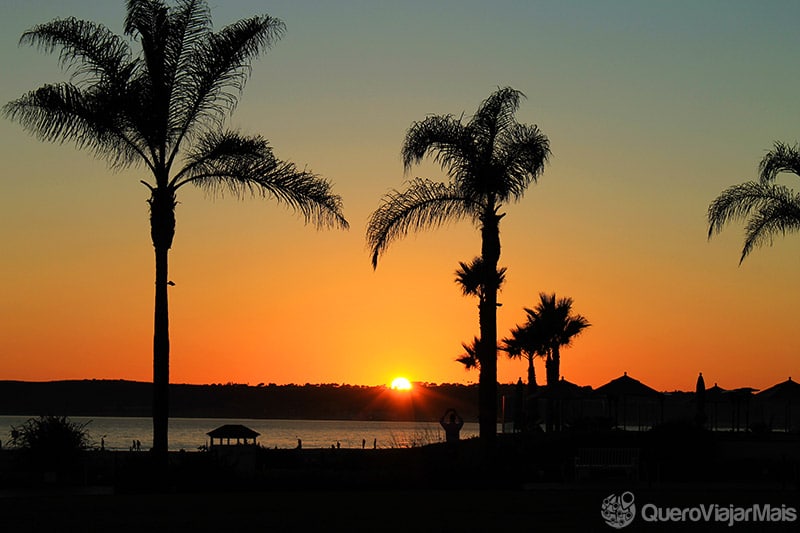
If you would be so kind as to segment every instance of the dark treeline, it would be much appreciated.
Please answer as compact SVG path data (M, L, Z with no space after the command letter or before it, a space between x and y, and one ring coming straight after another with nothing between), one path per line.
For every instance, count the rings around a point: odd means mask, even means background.
M197 385L171 384L170 389L170 417L310 419L435 421L450 407L457 409L467 421L478 421L478 385L444 384L417 384L410 393L391 390L383 386L362 386L331 384L279 385L274 384L253 386L238 384ZM72 381L38 382L0 381L0 414L34 416L45 414L76 416L152 416L152 383L117 380L76 380ZM501 386L502 391L511 393L511 386Z

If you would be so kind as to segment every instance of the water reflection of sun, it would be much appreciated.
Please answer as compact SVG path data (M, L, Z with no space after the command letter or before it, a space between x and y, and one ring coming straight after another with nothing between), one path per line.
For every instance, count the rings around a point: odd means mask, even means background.
M407 378L403 377L395 377L391 383L390 388L394 390L405 391L411 390L412 386L411 382Z

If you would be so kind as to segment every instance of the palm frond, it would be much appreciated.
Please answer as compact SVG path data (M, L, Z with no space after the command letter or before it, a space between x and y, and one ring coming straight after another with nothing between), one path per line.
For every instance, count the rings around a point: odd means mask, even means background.
M456 276L455 280L459 285L464 296L476 296L480 294L480 290L483 282L483 263L481 257L477 257L469 263L459 262L459 269L455 271Z
M480 342L478 338L475 336L473 340L470 344L462 343L462 347L465 351L465 353L458 357L456 361L464 365L465 369L469 370L481 367L480 366L480 362L478 356L478 347Z
M522 327L523 333L522 340L527 343L551 351L561 346L568 346L574 338L591 325L583 315L572 315L573 299L568 297L557 298L555 293L548 294L541 292L539 296L539 301L534 309L524 307L527 317L527 323Z
M23 33L19 42L37 47L48 54L59 48L59 63L72 74L73 83L82 86L111 81L117 84L124 80L129 71L131 60L131 50L127 43L104 26L90 21L69 18L55 20L38 25Z
M294 164L276 159L267 141L260 137L246 137L233 132L208 134L199 141L195 150L188 154L186 167L173 179L172 186L176 189L189 183L202 188L212 194L230 193L237 196L258 195L271 197L302 214L305 220L319 227L336 227L347 228L348 224L342 213L342 199L333 193L331 183L312 173L297 169Z
M125 166L135 162L140 158L149 163L145 155L132 132L128 131L117 115L123 102L116 102L105 97L103 93L88 93L71 84L44 85L3 106L3 115L18 122L27 130L42 140L50 142L73 142L77 147L88 149L114 166Z
M278 19L265 15L238 21L224 28L219 32L210 34L196 45L186 63L186 71L174 98L176 114L182 118L178 129L189 134L195 125L218 126L223 117L236 106L240 94L250 73L251 62L260 52L269 47L285 33L285 24Z
M414 231L437 227L447 222L455 221L475 214L477 207L454 186L417 178L411 182L405 191L393 191L383 197L381 206L370 216L367 229L367 242L371 252L373 269L377 267L378 259L390 243Z
M708 237L720 232L726 223L751 217L745 228L745 241L740 258L740 264L755 247L771 242L772 237L779 232L783 234L795 230L800 223L800 196L784 186L770 183L750 181L727 188L713 201L708 210L708 220L709 224Z
M515 326L511 331L511 336L503 339L501 344L500 349L506 352L510 358L520 358L531 359L537 356L544 357L547 353L547 347L544 329L530 320L524 324Z
M483 288L487 281L485 276L487 275L482 257L478 256L469 263L459 262L459 269L455 271L456 276L455 281L460 285L463 295L468 296L478 296L482 301L484 292ZM507 270L504 266L495 271L494 286L500 288L505 280L505 274Z
M405 168L408 172L412 165L419 163L428 155L432 155L434 160L438 164L449 174L463 167L472 150L471 143L460 120L450 115L433 115L426 117L423 121L414 122L406 134L401 152Z
M474 143L485 150L485 157L491 158L495 142L495 138L502 132L509 129L517 123L513 116L519 107L521 99L525 97L523 93L510 87L500 88L483 101L469 123L469 127L474 133Z
M783 235L800 230L800 194L795 194L788 188L778 185L771 185L771 198L769 202L762 204L758 210L752 214L745 227L745 240L741 255L740 262L756 247L766 244L772 245L774 235Z
M780 142L776 142L772 150L766 154L760 163L759 168L759 175L761 183L769 183L773 182L779 173L788 172L800 177L800 151L797 145L792 146Z
M501 189L501 199L504 201L521 199L530 183L537 181L538 177L542 174L551 154L548 138L534 125L516 124L504 132L498 140L495 150L495 158L504 178L504 185Z

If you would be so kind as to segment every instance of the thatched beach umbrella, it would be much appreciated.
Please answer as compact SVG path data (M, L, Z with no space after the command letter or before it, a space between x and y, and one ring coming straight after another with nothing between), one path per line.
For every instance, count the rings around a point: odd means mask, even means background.
M782 404L785 410L784 415L784 430L788 432L791 428L791 407L793 402L800 402L800 383L794 382L790 376L787 380L766 389L757 394L757 398L765 400L774 404Z
M720 403L727 402L730 400L727 393L730 391L720 387L715 383L713 387L706 389L705 394L705 400L706 404L713 404L714 413L712 425L712 429L716 431L718 424L718 406Z
M596 389L593 394L604 397L616 404L615 415L615 423L619 426L619 404L622 404L622 424L624 428L626 424L626 401L631 398L640 409L643 402L654 400L663 400L663 395L654 389L629 376L624 372L623 376L615 379ZM641 416L639 422L641 427Z
M742 414L742 407L744 407L745 420L744 425L745 431L749 427L750 411L750 403L754 392L758 391L758 389L747 387L743 387L728 391L727 394L732 403L732 430L736 431L740 430Z
M549 400L546 404L548 408L552 408L556 430L560 430L563 423L563 414L567 405L579 404L579 410L582 414L582 401L591 393L591 386L581 386L566 380L562 377L560 380L553 384L540 387L532 396L536 400L540 399Z

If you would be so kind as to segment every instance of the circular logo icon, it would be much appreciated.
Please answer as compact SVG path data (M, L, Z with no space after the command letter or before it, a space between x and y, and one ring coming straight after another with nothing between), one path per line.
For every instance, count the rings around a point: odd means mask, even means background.
M635 517L636 509L633 492L627 491L619 495L615 494L610 495L604 499L601 508L601 516L608 525L616 529L621 529L632 523Z

